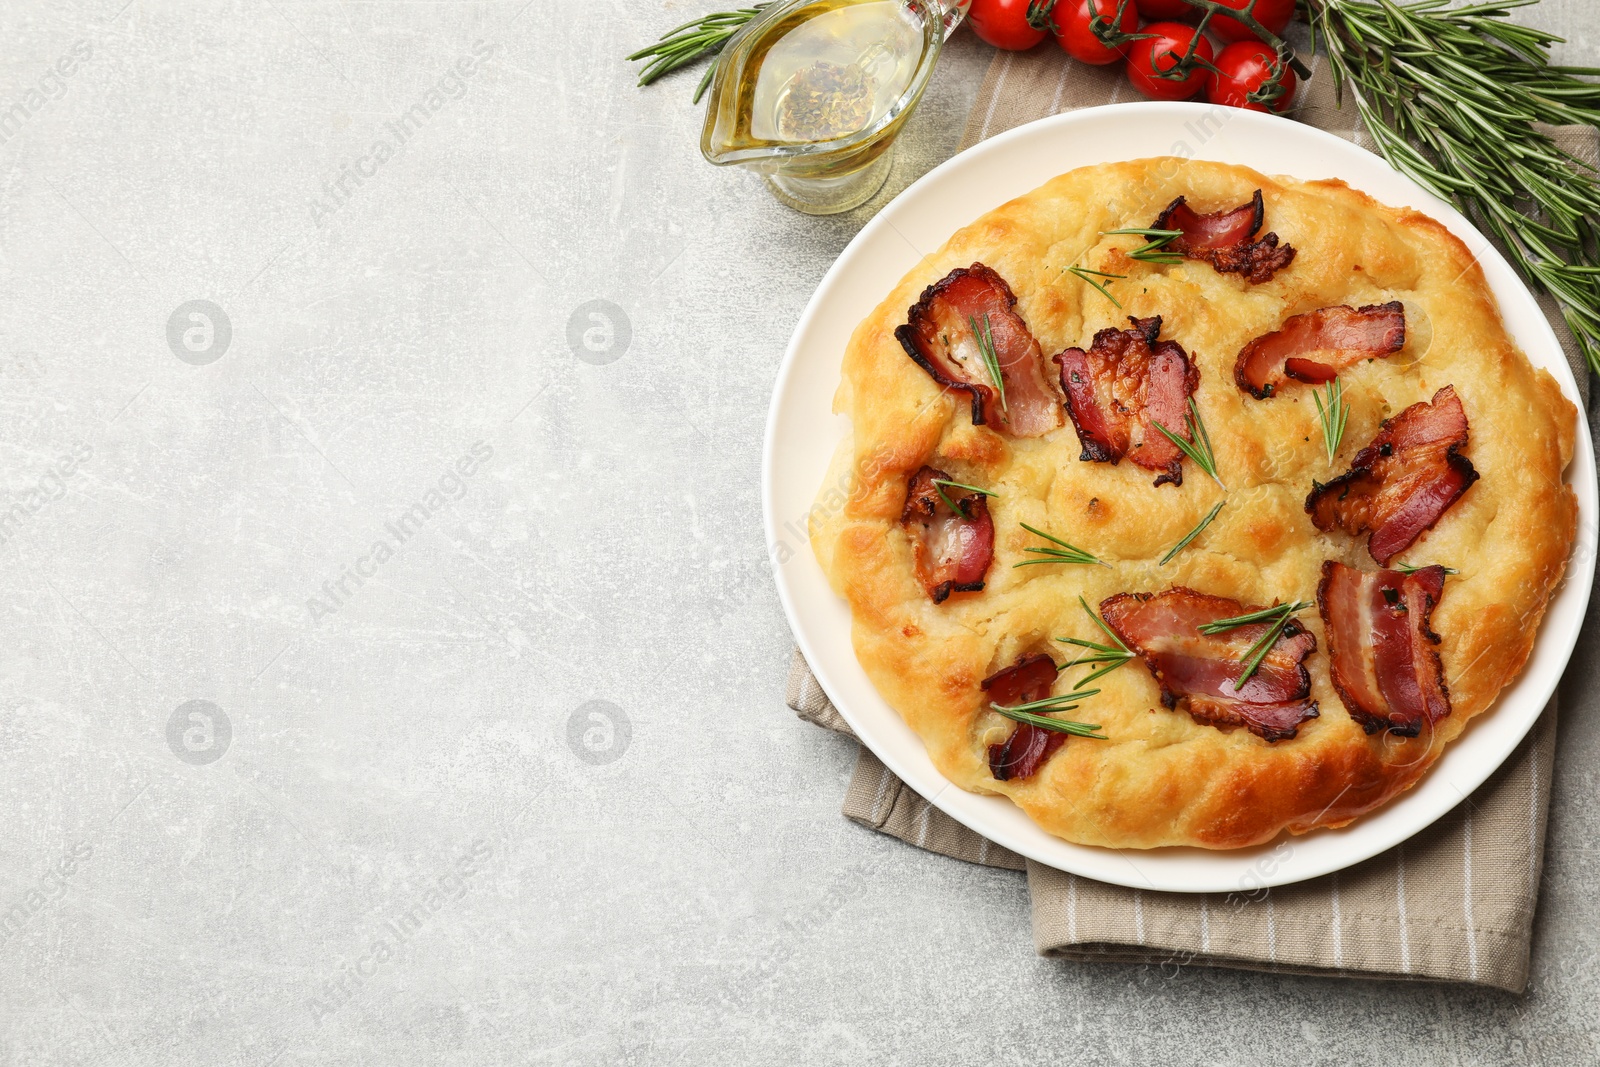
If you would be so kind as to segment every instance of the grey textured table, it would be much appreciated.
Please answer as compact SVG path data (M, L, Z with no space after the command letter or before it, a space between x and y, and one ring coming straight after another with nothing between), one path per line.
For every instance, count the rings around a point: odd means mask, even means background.
M0 560L0 1063L979 1063L1592 1063L1600 1054L1597 723L1564 721L1531 994L1045 961L1033 956L1021 879L929 855L847 824L837 813L853 746L794 720L780 700L790 641L766 568L758 508L759 447L770 387L790 329L821 273L876 206L822 221L783 210L748 176L703 165L685 77L640 93L618 56L707 3L479 3L12 0L4 5L0 127ZM887 196L951 153L989 52L963 32L908 131ZM1576 33L1568 61L1600 62L1587 0L1548 0L1527 17Z

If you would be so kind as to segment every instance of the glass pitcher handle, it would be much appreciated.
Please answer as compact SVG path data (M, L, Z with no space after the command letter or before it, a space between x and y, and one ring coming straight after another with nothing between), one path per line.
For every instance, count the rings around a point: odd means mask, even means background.
M971 4L972 0L932 0L932 6L940 11L944 25L946 40L951 35L964 19Z
M973 5L973 0L938 0L939 6L944 9L944 40L950 40L950 36L966 17L966 9Z

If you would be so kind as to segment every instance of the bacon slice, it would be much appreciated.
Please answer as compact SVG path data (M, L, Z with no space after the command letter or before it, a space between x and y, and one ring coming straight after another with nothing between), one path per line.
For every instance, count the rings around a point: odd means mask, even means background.
M1115 464L1126 455L1144 469L1160 472L1153 485L1183 484L1182 452L1151 424L1157 422L1187 440L1186 418L1187 402L1199 384L1199 372L1176 341L1157 341L1162 321L1159 316L1142 319L1130 317L1134 328L1098 330L1088 351L1073 346L1052 358L1060 369L1061 386L1082 447L1080 460Z
M1187 205L1185 196L1178 197L1159 215L1151 228L1183 231L1164 248L1189 258L1208 262L1220 273L1238 273L1253 285L1263 283L1291 263L1296 253L1292 246L1280 245L1276 232L1270 232L1255 240L1251 239L1264 223L1264 205L1261 189L1256 189L1250 202L1233 209L1200 215Z
M1444 386L1427 402L1415 403L1385 423L1376 437L1355 456L1350 470L1324 485L1315 485L1304 506L1319 530L1341 529L1355 536L1370 531L1369 552L1384 567L1434 524L1479 477L1470 460L1458 453L1469 441L1469 429L1464 410L1452 386Z
M1249 624L1211 635L1200 632L1200 625L1261 610L1231 599L1207 595L1179 585L1159 594L1120 593L1100 603L1101 614L1108 626L1141 657L1160 686L1163 705L1171 710L1182 702L1194 721L1219 727L1242 725L1268 742L1294 738L1301 723L1319 715L1316 701L1309 699L1311 678L1302 661L1316 649L1316 637L1295 621L1290 619L1255 672L1239 687L1236 682L1245 669L1245 652L1271 628L1268 622Z
M935 484L935 480L950 480L945 472L925 465L911 479L901 521L913 545L915 573L934 603L943 603L952 592L978 591L984 589L986 572L994 556L994 527L983 494ZM945 499L946 495L960 510L952 509Z
M1254 192L1251 200L1237 208L1202 215L1188 205L1184 196L1180 196L1164 209L1152 228L1182 231L1182 235L1166 246L1182 254L1198 253L1237 246L1250 240L1264 223L1264 201L1260 189Z
M1346 305L1331 306L1288 318L1278 330L1255 338L1240 351L1235 367L1235 379L1238 386L1258 399L1270 398L1288 377L1317 385L1332 380L1338 372L1365 359L1388 357L1405 346L1406 332L1404 305L1396 301L1354 309Z
M1441 638L1430 630L1431 612L1442 597L1445 568L1433 565L1409 574L1391 570L1365 572L1328 559L1318 590L1318 604L1327 635L1333 683L1352 718L1370 734L1386 729L1398 736L1413 737L1451 712L1450 700L1436 646Z
M1068 735L1020 722L1005 742L988 746L989 763L993 777L1001 781L1031 777L1065 742ZM1016 664L992 675L981 683L989 702L1008 707L1042 699L1049 695L1058 673L1056 662L1048 655L1038 654L1019 659Z
M1047 381L1041 363L1041 347L1013 308L1017 300L1005 280L983 263L975 263L969 268L958 268L923 291L919 301L908 310L908 321L894 332L909 356L941 385L965 392L971 397L971 422L1019 437L1037 437L1062 426L1060 399ZM973 323L992 340L1004 387L1003 400L985 363Z

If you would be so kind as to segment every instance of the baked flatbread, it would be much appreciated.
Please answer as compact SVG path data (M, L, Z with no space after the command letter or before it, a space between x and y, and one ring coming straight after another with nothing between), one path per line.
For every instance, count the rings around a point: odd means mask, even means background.
M1575 410L1548 373L1534 369L1508 336L1474 255L1440 223L1409 209L1387 207L1335 180L1303 182L1216 163L1160 158L1077 169L979 218L908 273L852 335L835 404L854 426L824 487L851 486L846 505L820 505L812 515L812 548L852 612L854 650L878 690L920 736L941 773L965 790L1007 795L1048 832L1073 842L1121 848L1187 845L1225 850L1350 821L1408 789L1522 668L1575 539L1576 495L1562 482L1575 442ZM1098 663L1037 675L1040 654L1060 667L1091 650L1059 639L1112 643L1098 620L1114 621L1133 658L1091 683L1098 692L1057 717L1098 725L1104 738L1029 735L994 704L1068 692ZM1282 628L1247 684L1206 692L1195 662L1242 664L1266 625L1201 638L1178 630L1254 608L1307 602ZM1013 313L1037 342L1038 379L1020 362L1027 345L994 289L937 311L928 287L981 265L1014 294ZM1016 411L999 413L971 337L944 337L970 306L985 309ZM1185 382L1212 444L1218 481L1154 431L1157 420L1187 439ZM1340 446L1330 461L1315 399L1333 374L1349 411ZM1184 231L1158 263L1129 256L1146 238L1102 233L1161 220ZM1133 377L1072 409L1063 376L1106 365ZM1071 543L1104 563L1015 566L1052 544L1022 524ZM1260 191L1254 224L1227 250L1205 248ZM1160 561L1221 502L1214 520L1164 565ZM1252 342L1283 331L1267 355L1240 362ZM971 585L986 522L993 558ZM1028 685L997 675L1033 660ZM1120 307L1068 267L1090 269ZM924 331L904 330L922 300ZM913 359L920 343L940 351Z

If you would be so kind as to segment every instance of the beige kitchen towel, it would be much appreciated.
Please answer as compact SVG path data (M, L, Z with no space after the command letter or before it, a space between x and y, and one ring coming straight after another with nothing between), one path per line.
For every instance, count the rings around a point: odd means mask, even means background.
M1147 964L1165 969L1193 965L1382 978L1473 982L1520 993L1527 986L1532 917L1538 894L1557 720L1554 699L1524 743L1492 778L1434 826L1387 853L1331 876L1266 891L1260 885L1296 844L1290 837L1262 856L1233 893L1177 894L1132 890L1084 879L1029 861L987 840L939 811L902 783L863 747L843 806L853 821L949 857L1028 873L1036 948L1043 955ZM1000 53L988 70L962 139L963 148L1023 123L1070 109L1139 98L1116 67L1093 68L1069 59L1050 46L1027 53ZM1297 118L1372 147L1351 106L1334 108L1330 78L1314 74L1295 102ZM786 701L803 719L833 731L852 733L796 651L791 667ZM1588 126L1552 130L1562 147L1592 164L1600 162L1596 131ZM1225 126L1230 114L1220 108L1190 130L1194 143L1150 146L1152 154L1192 152ZM1543 302L1583 390L1588 395L1588 370L1550 301ZM1600 659L1600 638L1591 626L1574 656L1574 665ZM1572 709L1587 711L1592 688L1573 686L1567 694Z

